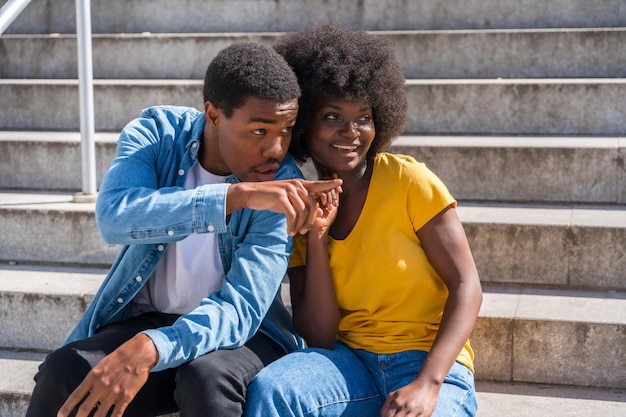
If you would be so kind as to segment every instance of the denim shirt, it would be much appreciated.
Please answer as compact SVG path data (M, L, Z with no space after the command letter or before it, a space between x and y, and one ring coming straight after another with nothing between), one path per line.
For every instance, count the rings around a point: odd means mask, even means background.
M226 192L229 185L238 181L233 175L229 176L224 184L206 185L187 190L184 186L187 174L196 163L205 124L204 113L185 107L160 106L146 109L139 118L129 123L123 130L118 141L117 154L103 180L96 204L96 220L105 242L124 245L99 290L65 343L91 336L102 326L133 316L132 300L153 273L168 244L180 240L193 233L217 233L219 250L225 275L221 289L203 299L198 307L188 314L181 316L172 326L144 331L158 348L159 360L153 371L175 367L211 351L241 347L259 330L269 336L288 352L303 347L303 341L294 332L290 315L281 300L280 288L293 244L287 233L285 216L279 213L244 209L225 216ZM292 157L286 155L275 179L303 178Z

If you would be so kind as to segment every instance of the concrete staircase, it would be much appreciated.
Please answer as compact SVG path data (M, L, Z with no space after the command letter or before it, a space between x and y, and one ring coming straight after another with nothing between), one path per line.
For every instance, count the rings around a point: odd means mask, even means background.
M410 114L406 132L393 146L394 151L410 154L427 163L446 183L459 201L459 209L483 282L486 297L471 341L475 347L480 416L626 416L626 80L626 2L619 0L503 0L347 1L189 0L180 5L164 0L133 0L122 2L92 2L92 11L98 179L112 160L118 131L144 107L157 104L202 105L201 80L208 63L219 50L233 42L252 40L271 44L282 32L332 20L366 28L392 39L407 77ZM0 417L22 417L27 406L36 367L46 353L59 345L87 305L119 248L102 242L94 222L93 204L72 203L72 194L80 190L80 155L74 0L33 1L0 39L0 281Z

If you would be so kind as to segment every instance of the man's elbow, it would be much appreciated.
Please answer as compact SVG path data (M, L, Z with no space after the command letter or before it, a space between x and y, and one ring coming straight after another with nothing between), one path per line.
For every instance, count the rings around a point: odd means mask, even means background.
M116 224L120 224L114 218L113 208L109 205L98 202L96 206L95 217L97 227L103 240L109 244L115 244L119 243L120 237L116 232Z

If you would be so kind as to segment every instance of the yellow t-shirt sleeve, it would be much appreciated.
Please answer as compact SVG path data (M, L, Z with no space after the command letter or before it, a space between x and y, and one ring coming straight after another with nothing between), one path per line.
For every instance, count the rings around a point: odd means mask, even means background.
M303 266L306 264L306 236L298 234L293 238L293 249L292 253L290 257L288 268Z
M410 157L405 157L402 166L400 173L402 179L401 184L405 184L408 189L406 190L407 202L407 212L410 216L413 227L416 232L420 229L434 217L445 208L451 205L456 208L456 201L450 193L448 189L445 185L424 163L418 162Z

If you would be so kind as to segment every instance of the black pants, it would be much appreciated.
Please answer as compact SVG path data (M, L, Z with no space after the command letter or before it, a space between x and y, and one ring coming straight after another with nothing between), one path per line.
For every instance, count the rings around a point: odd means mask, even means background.
M237 349L214 351L176 368L151 373L146 383L128 407L124 416L143 417L152 417L178 411L181 417L242 416L245 403L247 386L262 368L286 353L267 336L257 333L245 346ZM148 313L129 320L104 327L93 337L68 344L48 355L35 376L35 386L26 417L41 417L54 416L69 396L82 381L90 370L105 356L142 330L171 325L179 316L160 313Z

